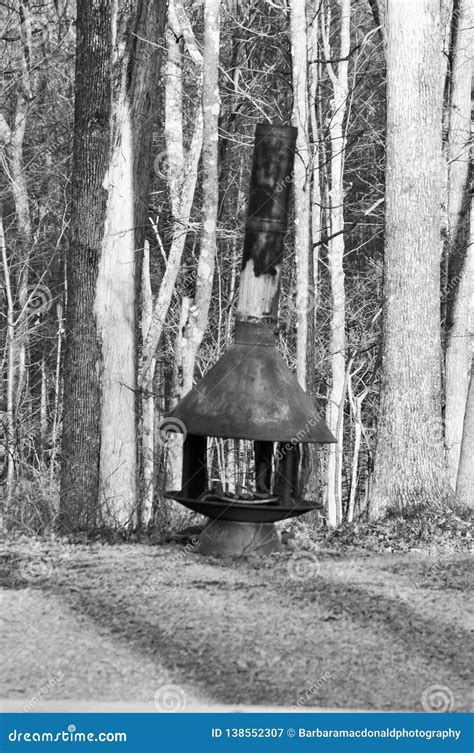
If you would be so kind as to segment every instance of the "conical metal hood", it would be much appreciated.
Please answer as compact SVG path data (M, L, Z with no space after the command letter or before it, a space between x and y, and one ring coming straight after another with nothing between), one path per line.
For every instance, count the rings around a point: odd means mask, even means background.
M289 369L275 346L275 334L265 323L236 322L235 343L205 376L180 402L168 417L178 419L184 423L188 434L275 442L331 443L336 441L325 423L317 414L314 406Z

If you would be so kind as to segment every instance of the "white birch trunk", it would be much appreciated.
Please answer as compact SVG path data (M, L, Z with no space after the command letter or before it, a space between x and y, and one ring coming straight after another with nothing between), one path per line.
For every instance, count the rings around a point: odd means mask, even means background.
M469 150L471 130L471 64L473 35L472 30L472 7L468 0L462 0L458 9L457 32L455 36L455 49L452 54L451 93L449 115L448 143L446 153L448 164L448 239L450 256L464 251L460 245L469 234L462 232L462 213L466 195L469 172ZM470 353L468 324L470 300L474 292L473 282L474 270L472 244L467 250L462 272L455 290L455 300L446 353L446 383L445 438L448 471L450 484L455 490L463 430L464 416L470 376Z
M61 374L62 352L62 343L64 323L63 318L63 307L61 301L56 304L57 318L57 323L58 329L57 333L55 374L54 387L54 402L51 433L51 447L49 477L49 491L51 497L53 492L56 475L56 459L59 448L59 428L61 420Z
M310 297L310 306L312 314L314 331L316 331L319 290L319 254L321 235L321 195L319 157L319 133L317 100L319 79L318 72L318 17L313 7L314 16L310 28L308 48L309 52L309 106L312 146L311 155L311 252L313 285Z
M179 58L179 48L174 48L172 39L168 36L168 53L172 55L168 63L165 79L166 120L165 135L167 140L168 174L173 215L173 233L166 268L154 306L148 333L143 345L141 362L139 372L139 387L150 390L153 380L153 360L162 335L164 324L170 305L184 249L197 181L198 166L201 154L203 135L203 121L201 105L197 107L193 136L185 158L184 147L177 137L183 133L182 118L183 118L181 93L182 62ZM192 59L197 69L197 82L196 87L199 95L202 83L202 57L198 49L187 17L181 2L177 0L171 0L169 7L169 22L172 33L176 36L183 35L187 51Z
M167 176L172 214L175 221L179 215L179 199L182 187L184 158L183 123L183 85L182 78L183 72L182 68L183 64L181 48L181 36L178 31L177 22L172 23L174 10L173 0L171 0L169 8L170 23L166 30L167 61L165 71L165 119L164 128L167 156Z
M347 522L353 522L357 491L359 472L359 458L363 428L362 421L362 404L368 392L366 388L360 395L355 396L353 392L352 381L352 376L349 372L348 379L348 395L353 415L354 427L354 438L352 462L350 492L346 516Z
M469 338L470 368L470 382L466 402L461 446L456 485L456 495L461 503L474 507L474 382L473 378L474 360L474 256L473 252L474 244L474 203L471 196L470 217L470 232L467 263L469 263L469 270L465 270L465 279L470 281L470 287L463 286L468 298L467 327Z
M183 363L184 346L183 341L185 329L189 316L189 312L192 301L189 297L182 297L180 315L174 348L175 358L172 378L170 408L174 408L184 394L183 381L184 374ZM182 465L183 435L178 432L162 432L166 450L166 477L165 486L166 490L174 490L181 489L182 477Z
M296 326L297 330L296 369L297 377L302 387L306 389L307 375L308 313L309 287L309 258L311 231L310 212L311 205L310 172L309 122L308 111L308 87L307 28L305 6L305 0L290 0L290 29L292 62L293 102L292 125L298 128L293 178L295 213L295 229L294 238L296 273Z
M203 147L202 224L199 260L197 270L196 289L193 303L190 307L188 320L183 340L183 395L192 388L196 355L207 327L211 298L215 263L218 202L218 121L220 106L218 79L220 32L219 10L220 4L219 0L205 0L204 12L203 82L202 99L203 121Z
M474 456L474 381L472 369L471 370L470 383L467 397L460 456L458 476L457 475L456 494L459 502L468 506L474 507L474 464L473 460Z
M343 260L345 247L344 238L344 191L343 187L345 142L344 125L348 92L348 57L350 49L350 0L341 0L341 13L340 46L338 54L340 60L335 73L331 63L327 63L333 90L332 112L330 126L331 152L330 176L331 180L330 201L330 233L333 237L328 243L328 260L332 299L332 311L330 329L331 385L328 398L327 415L327 422L336 439L336 443L328 446L328 474L327 507L328 522L330 526L338 526L342 519L342 468L343 454L345 371L345 293ZM325 57L329 61L331 57L329 39L323 24L322 29Z
M44 356L41 360L41 381L40 404L40 442L39 453L41 466L44 466L46 458L45 454L46 450L48 419L48 402L47 395L48 387L46 366Z
M21 243L20 271L18 289L18 299L21 313L16 329L16 339L15 346L17 362L16 373L16 404L19 408L26 383L26 358L28 339L28 326L26 304L28 295L29 263L33 242L33 235L23 155L23 146L26 129L28 104L28 97L30 93L29 74L23 52L22 57L23 81L18 91L14 120L9 147L7 151L10 166L12 190L18 227Z
M102 357L101 432L100 459L100 482L99 503L104 518L108 523L120 527L129 525L134 520L137 495L137 451L135 397L136 384L135 367L135 262L133 156L133 138L130 108L124 92L117 104L116 122L121 126L116 138L109 169L104 181L104 187L108 192L106 215L97 283L95 311Z
M26 43L24 31L22 29L22 51L20 59L22 77L17 94L12 129L8 125L4 117L0 112L0 142L4 146L6 155L20 243L20 251L14 265L19 271L17 275L17 295L20 313L15 324L15 337L11 344L14 367L12 386L14 397L14 408L17 414L14 429L17 436L12 438L21 458L23 446L20 411L27 383L26 362L28 339L28 316L27 307L29 272L30 266L29 262L33 243L33 235L23 154L23 146L27 122L28 98L30 94L30 78L25 58L24 47Z
M149 390L143 394L141 435L142 447L143 481L143 488L141 496L141 521L145 526L150 520L152 515L154 494L154 422L155 404L153 392ZM150 325L153 305L152 292L150 276L150 262L149 243L145 241L143 257L142 276L142 305L141 324L142 338L145 339ZM150 368L154 374L155 368L155 359L154 358Z
M4 428L4 444L7 461L6 490L6 510L10 508L12 499L15 467L14 462L14 452L15 448L14 435L14 400L15 340L15 329L14 306L11 285L10 274L7 256L3 220L0 216L0 242L4 275L4 281L7 303L7 318L6 322L7 330L6 336L7 366L6 397L6 424Z

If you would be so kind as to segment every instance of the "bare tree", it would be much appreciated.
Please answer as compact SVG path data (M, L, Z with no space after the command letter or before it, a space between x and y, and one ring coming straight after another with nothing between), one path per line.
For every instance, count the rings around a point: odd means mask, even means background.
M447 244L448 268L452 272L447 278L446 290L448 299L454 298L454 305L447 307L450 326L447 336L446 361L446 384L445 437L449 478L452 488L456 488L456 483L466 402L469 386L471 354L469 324L470 296L473 290L473 251L469 244L469 209L468 192L471 126L471 64L473 36L471 18L471 6L468 0L462 0L456 7L452 23L451 67L448 76L448 135L446 148L447 168Z
M14 418L13 433L10 438L18 460L23 458L23 431L21 415L25 394L28 388L27 381L28 317L28 286L30 274L30 262L34 238L24 156L24 144L31 99L33 95L31 75L32 56L31 43L31 24L29 4L22 2L15 3L14 14L20 37L18 52L20 74L15 85L15 104L10 127L4 115L0 112L0 144L5 150L6 159L4 164L13 195L19 243L19 249L15 261L17 283L16 287L19 312L15 322L15 333L10 343L11 349L12 369L9 373L9 381L8 390L12 392L14 403ZM13 276L10 278L10 292L13 298L12 286ZM9 484L9 492L12 492L13 474ZM13 458L10 451L8 463L12 463ZM9 465L9 473L14 471L14 467Z
M294 239L296 274L296 327L297 333L296 356L296 367L297 377L302 387L306 389L307 372L308 324L309 282L309 259L311 228L311 187L308 98L308 42L305 0L290 0L290 29L292 62L293 104L292 123L298 130L293 182L294 189L295 223Z
M474 449L474 382L473 378L474 366L474 203L471 195L470 200L469 225L469 241L463 276L463 291L468 299L467 310L467 330L469 341L468 345L471 359L471 371L468 392L466 400L460 453L456 483L456 495L460 502L471 507L474 507L474 465L473 461Z
M142 229L146 226L150 145L156 90L152 83L157 66L159 26L164 20L164 8L151 2L133 3L122 9L93 0L78 5L72 213L68 266L67 333L64 384L64 407L60 523L65 528L88 528L101 521L123 527L137 519L137 428L136 375L138 322L136 316L143 238Z
M473 370L471 370L471 374L465 413L458 474L457 479L456 492L458 500L465 505L472 507L474 506L474 463L472 462L474 450L474 387Z
M2 428L4 437L3 444L7 467L6 478L6 502L8 511L12 500L15 464L14 413L14 382L15 360L14 348L15 342L15 316L10 274L7 255L3 223L3 219L0 215L0 242L2 257L2 265L4 276L4 283L7 307L7 313L6 324L7 328L6 339L6 399L5 424Z
M344 405L346 389L345 351L346 347L345 324L346 317L345 312L346 307L343 262L345 246L344 239L344 170L345 136L344 122L346 114L348 91L348 64L350 48L350 31L351 9L350 0L342 0L341 7L340 45L337 55L337 68L333 67L329 36L329 18L321 18L321 33L327 68L333 90L332 109L329 126L331 145L330 190L330 239L328 243L328 255L332 300L332 311L330 328L331 388L328 397L327 418L328 426L336 438L336 443L328 448L328 478L327 507L329 524L333 526L338 525L342 519L342 473L344 422Z
M203 137L203 116L201 102L198 98L190 146L185 150L184 135L183 68L183 39L186 51L193 63L196 89L199 95L202 87L202 75L203 61L188 17L180 0L170 0L168 7L168 22L166 34L167 57L165 71L165 115L166 173L172 217L171 238L165 269L155 301L150 300L151 309L147 314L143 330L143 345L140 356L139 383L144 395L145 410L142 430L150 449L154 444L155 429L153 383L155 372L155 355L161 339L181 265L181 261L186 242L198 176L198 164L201 156ZM181 458L181 438L173 434L166 438L166 486L178 477ZM149 448L144 463L144 492L143 522L147 522L151 514L151 502L153 498L154 454ZM175 369L171 387L171 403L181 395L183 368ZM156 223L153 224L158 245L163 251L163 245ZM183 323L179 325L177 344L181 344ZM182 353L175 354L181 365Z
M216 252L216 240L219 190L218 173L218 123L220 104L218 81L220 26L219 16L220 0L205 0L204 5L203 85L202 89L203 141L202 155L203 165L202 201L200 248L194 299L189 308L188 318L183 337L183 394L192 388L196 354L204 336L207 326L212 293Z
M168 170L173 218L172 239L166 263L166 267L155 302L148 332L143 344L139 374L139 387L150 390L153 379L152 365L163 331L166 318L175 286L185 245L197 180L198 163L201 155L203 135L203 124L202 109L199 97L191 143L184 157L184 146L176 146L176 133L182 133L182 104L173 91L173 77L172 72L169 67L166 79L167 123L166 129L168 160ZM193 62L197 71L195 86L199 95L202 87L202 55L199 50L190 24L180 0L171 0L169 7L169 23L172 34L183 36L187 51ZM179 50L172 47L173 41L168 37L168 53L171 57L174 75L181 75L177 57ZM179 123L175 132L174 122Z
M442 436L440 383L440 298L439 294L441 129L442 114L441 43L439 12L437 0L421 0L415 4L408 0L388 0L387 19L387 95L386 234L384 268L384 306L381 401L371 514L379 517L390 507L401 509L420 503L442 503L446 500L447 489Z

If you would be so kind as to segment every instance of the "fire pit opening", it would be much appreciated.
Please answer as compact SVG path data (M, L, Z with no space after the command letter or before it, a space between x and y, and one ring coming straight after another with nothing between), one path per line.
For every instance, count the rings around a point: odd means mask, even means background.
M320 509L320 504L315 500L303 499L303 485L299 483L302 449L298 443L239 440L202 437L188 434L183 447L183 483L181 491L168 492L167 496L194 510L213 518L218 517L227 520L272 521L301 514L312 509Z

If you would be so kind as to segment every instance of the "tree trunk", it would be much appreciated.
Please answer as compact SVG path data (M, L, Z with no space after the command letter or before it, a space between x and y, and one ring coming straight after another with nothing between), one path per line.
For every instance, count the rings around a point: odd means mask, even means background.
M185 350L183 342L186 326L189 316L189 310L193 299L183 296L181 303L181 308L174 348L175 357L171 382L169 408L173 409L188 390L183 387L184 376L183 361L183 354ZM181 488L183 451L183 436L178 429L176 432L161 432L165 445L166 458L165 479L165 490L175 490Z
M469 269L464 271L464 280L468 280L468 284L463 287L469 302L467 314L467 330L469 337L469 345L471 361L471 368L470 381L466 403L463 427L463 431L458 469L456 488L457 497L460 502L470 506L474 506L474 388L473 380L474 362L474 257L473 249L474 245L474 203L471 196L470 209L470 229L468 249L468 256L466 260L466 266L469 261Z
M456 494L459 502L474 508L474 464L473 460L474 456L474 382L473 373L474 369L471 366L471 374L465 413L463 432L456 489Z
M362 419L362 404L368 392L368 388L364 389L360 395L355 396L353 392L352 381L352 375L349 371L348 376L348 395L353 415L354 429L354 436L350 490L347 508L346 519L349 523L353 521L357 494L359 475L359 458L363 428Z
M448 299L454 297L454 306L448 306L450 322L446 353L446 383L445 438L449 480L453 489L455 489L463 429L464 416L470 376L469 319L470 296L473 292L473 251L469 244L469 209L466 205L469 175L469 151L471 128L471 69L472 41L471 6L468 0L461 0L453 20L453 47L451 57L448 140L446 155L448 162L448 258L453 272L447 282Z
M371 512L372 517L382 516L388 508L402 509L418 503L437 503L445 501L447 492L446 471L443 455L440 390L440 298L439 294L441 126L442 106L441 47L439 9L436 0L388 0L387 25L387 99L386 225L384 269L384 307L381 399Z
M154 427L155 405L153 392L147 390L142 396L141 424L140 428L142 469L142 487L140 491L140 513L139 520L140 524L148 524L152 516L154 493ZM150 274L150 263L149 244L145 240L142 268L142 291L141 298L142 306L141 319L142 339L146 337L150 324L153 304ZM155 363L152 363L152 370L155 371Z
M154 77L157 64L158 19L153 1L135 2L118 15L116 7L107 2L89 0L78 5L72 212L67 287L66 344L64 390L64 419L60 513L60 525L68 529L89 528L100 523L122 527L136 519L137 449L136 442L138 415L135 393L136 386L137 326L136 307L148 196L148 164L155 99Z
M184 158L183 121L183 72L182 37L177 21L174 17L174 1L170 0L168 13L169 19L166 31L166 43L167 55L165 71L165 116L164 129L167 157L167 177L172 216L175 221L179 218L179 199L182 187Z
M312 261L312 288L310 292L310 310L312 315L314 333L317 326L317 314L319 298L319 254L322 225L322 208L319 159L320 126L318 120L318 111L319 65L317 61L318 55L318 34L319 24L315 4L311 11L314 15L310 25L308 50L310 60L309 69L309 107L312 145L311 160L311 250L310 257Z
M329 129L331 144L331 157L330 174L331 178L330 201L330 237L328 248L328 260L332 299L332 310L330 328L331 387L328 398L327 413L327 422L336 439L336 443L328 446L328 467L327 512L329 525L336 526L342 521L342 480L345 388L346 382L345 355L346 342L345 329L345 288L343 262L345 246L344 237L344 189L343 185L345 140L344 121L346 112L348 91L348 59L350 48L350 17L351 11L350 0L342 0L339 60L336 73L333 69L332 63L328 62L327 66L333 89L332 111ZM329 39L326 35L323 22L321 27L325 57L329 62L331 58Z
M309 255L311 231L310 216L311 201L310 174L309 120L308 109L308 63L307 46L308 42L305 6L305 0L290 0L290 31L292 59L293 102L292 125L298 128L293 178L294 194L295 220L294 241L296 273L296 326L297 334L296 357L296 371L298 380L302 387L306 390L307 372L308 320L309 284Z
M182 84L183 64L181 46L181 36L185 39L186 48L197 69L197 92L202 90L202 56L198 49L190 24L180 0L171 0L168 7L167 56L165 83L165 136L167 159L167 175L173 224L172 239L165 270L153 309L147 320L147 328L143 335L143 344L139 372L139 385L145 392L144 401L154 400L151 395L155 371L155 355L161 336L177 278L185 245L196 185L198 165L202 150L203 130L202 105L198 103L192 140L186 155L183 136L183 115ZM181 473L182 451L182 438L171 432L167 436L165 445L162 441L162 434L159 430L160 421L156 434L157 446L162 450L165 461L165 489L178 488ZM182 365L183 349L182 344L185 321L180 321L175 347L175 358L172 389L172 408L175 391L177 401L182 394L183 369ZM147 455L147 478L154 474L154 456ZM182 311L189 312L189 301L185 299Z
M204 32L202 98L203 135L202 148L203 175L201 221L200 250L197 268L195 294L193 300L183 299L178 333L175 346L175 365L173 377L173 399L182 397L192 389L197 351L203 339L207 327L214 275L219 191L218 168L218 122L220 103L218 83L220 26L219 11L220 4L219 0L205 0L204 9ZM166 483L167 489L179 488L179 481L181 474L183 437L172 433L167 441L167 462Z
M14 379L15 359L14 355L15 331L14 305L11 287L11 280L7 255L3 223L3 219L0 215L0 244L2 256L2 263L4 274L4 282L7 307L6 328L6 420L3 429L3 442L4 450L2 454L6 459L7 470L6 475L6 510L9 510L12 501L15 467L14 409Z
M21 313L17 325L15 349L16 349L17 369L16 407L19 409L26 383L26 359L28 339L28 317L27 306L30 259L33 242L33 234L23 153L28 111L28 104L32 96L30 69L30 12L27 4L18 2L18 10L20 21L20 37L21 47L20 58L21 78L18 85L15 112L10 142L7 151L11 175L11 181L21 248L21 256L19 260L18 291L18 299ZM17 440L21 457L22 454L22 440L21 435ZM18 419L16 429L21 433Z
M61 491L59 520L61 527L70 530L94 527L98 519L100 430L99 406L100 402L100 350L94 310L94 304L105 212L106 193L102 184L109 162L111 102L111 84L108 74L112 52L111 6L97 0L78 4L77 31L74 139L72 173L72 206L67 265L66 340L65 344L63 426L61 468Z
M28 48L29 8L22 3L18 3L18 14L20 22L20 38L19 67L21 74L17 87L14 113L11 129L2 113L0 113L0 142L4 148L8 167L7 172L13 197L19 241L19 251L16 258L11 260L10 267L16 270L16 275L11 273L10 285L17 278L16 295L20 312L15 322L15 338L10 342L13 367L12 382L14 419L13 432L10 438L19 460L24 460L24 445L22 408L27 387L28 311L28 287L31 255L33 244L33 233L23 152L28 112L28 103L32 96Z
M201 102L197 106L192 141L184 159L184 145L177 144L175 135L183 133L182 118L182 102L178 92L181 88L182 63L179 59L179 47L174 46L172 38L168 37L168 53L172 55L168 63L165 82L166 116L167 121L165 131L168 159L168 176L173 217L173 232L165 272L161 281L159 292L154 305L149 329L143 344L139 374L139 386L144 389L150 389L153 382L153 362L162 334L165 320L171 301L185 245L196 185L198 166L201 154L203 135L203 120ZM169 7L169 22L171 31L176 36L183 36L187 51L197 70L196 90L199 95L202 87L202 56L198 49L192 30L182 4L179 0L171 0ZM173 90L173 77L180 77L177 84L178 96ZM180 191L176 196L173 191Z
M51 498L59 474L56 465L56 460L60 449L58 440L61 421L62 407L62 393L61 389L62 375L61 371L62 357L62 347L64 327L63 310L63 305L61 301L56 304L57 320L57 344L56 359L54 379L54 402L51 433L51 447L49 477L49 491Z
M183 367L183 395L192 388L196 355L207 327L212 293L216 252L216 239L219 191L218 174L218 122L220 103L218 82L220 26L219 15L220 0L205 0L204 9L203 79L202 100L203 122L203 145L202 150L203 172L200 250L194 299L190 307L188 321L184 332L182 361Z

